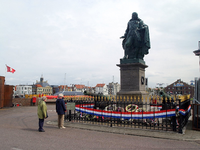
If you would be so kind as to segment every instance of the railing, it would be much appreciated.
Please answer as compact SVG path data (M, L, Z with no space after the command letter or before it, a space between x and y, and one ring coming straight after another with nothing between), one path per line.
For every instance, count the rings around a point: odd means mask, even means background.
M35 97L40 98L38 97L47 96L44 94L25 94L25 98L31 98Z
M179 133L183 133L183 131L182 131L185 126L187 125L189 118L191 115L191 110L190 99L188 99L184 101L179 100L179 112L177 117L179 121Z
M200 130L200 104L194 104L192 105L193 109L193 120L192 125L193 123L192 128L195 130Z
M82 100L77 99L65 100L67 104L75 104L75 110L68 110L66 114L65 119L71 121L86 124L101 125L113 127L114 126L118 127L137 128L157 130L172 131L182 133L183 128L187 123L190 113L191 107L189 99L180 99L182 98L177 99L169 98L164 99L160 97L155 97L150 99L146 98L134 97L108 97L110 98L93 97L93 98Z
M194 98L193 99L193 104L200 104L200 102Z

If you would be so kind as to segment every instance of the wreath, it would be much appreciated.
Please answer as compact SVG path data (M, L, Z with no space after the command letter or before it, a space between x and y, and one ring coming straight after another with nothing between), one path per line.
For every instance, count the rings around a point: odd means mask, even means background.
M105 111L115 111L117 109L116 104L112 104L114 105L109 105L105 107Z
M138 105L133 104L129 104L128 107L127 105L125 110L128 112L134 112L138 109Z

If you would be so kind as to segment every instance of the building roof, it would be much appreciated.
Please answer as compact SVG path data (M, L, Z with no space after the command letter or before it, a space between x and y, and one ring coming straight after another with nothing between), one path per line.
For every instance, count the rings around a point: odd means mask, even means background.
M51 85L51 87L56 88L60 87L57 85Z
M41 83L39 84L43 86L41 87L44 87L51 86L46 82Z
M85 88L85 85L81 85L76 84L74 85L77 89L81 89Z
M188 83L185 82L180 79L176 79L178 80L174 82L167 86L165 87L169 87L172 86L176 87L187 86L185 85L189 86L193 87L193 86L188 84Z
M105 86L105 84L97 84L96 87L101 87Z
M43 87L51 86L46 82L48 81L44 81L44 78L42 77L41 76L40 81L39 83L37 80L36 85L40 84L38 85L41 85Z
M65 96L70 95L85 95L81 92L73 91L62 91L62 92L58 92L53 95L59 95L61 93Z
M67 88L67 85L60 85L59 88L63 89Z
M36 87L42 87L42 85L38 84L36 84Z

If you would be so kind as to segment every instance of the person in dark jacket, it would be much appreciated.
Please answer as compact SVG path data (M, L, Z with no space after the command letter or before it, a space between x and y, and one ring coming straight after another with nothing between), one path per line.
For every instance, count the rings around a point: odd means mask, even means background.
M64 117L66 109L65 103L63 99L62 100L63 96L63 95L64 94L60 93L57 100L56 101L56 111L58 115L58 128L62 129L66 128L64 126Z

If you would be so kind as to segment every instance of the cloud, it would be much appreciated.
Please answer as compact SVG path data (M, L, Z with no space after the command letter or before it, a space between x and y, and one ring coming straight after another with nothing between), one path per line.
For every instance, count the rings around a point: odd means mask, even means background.
M6 75L6 82L13 85L22 84L31 84L40 78L42 73L45 80L52 84L64 84L64 77L66 72L66 84L84 83L85 84L95 85L103 82L107 84L113 81L113 75L115 82L120 82L120 71L117 65L124 54L121 44L122 40L118 38L124 34L129 20L131 17L132 12L138 12L139 17L149 26L150 33L151 47L149 54L145 56L144 60L149 67L146 70L146 76L149 80L149 86L153 87L158 83L171 83L180 78L184 81L188 82L198 76L199 72L198 59L193 53L198 47L200 29L199 8L200 2L196 0L176 1L170 0L156 1L158 0L148 1L117 0L95 1L83 1L77 0L71 1L67 0L49 1L28 1L20 0L16 2L15 0L8 1L2 0L2 4L0 7L0 26L1 32L0 39L0 75ZM17 70L14 74L5 73L5 63Z

